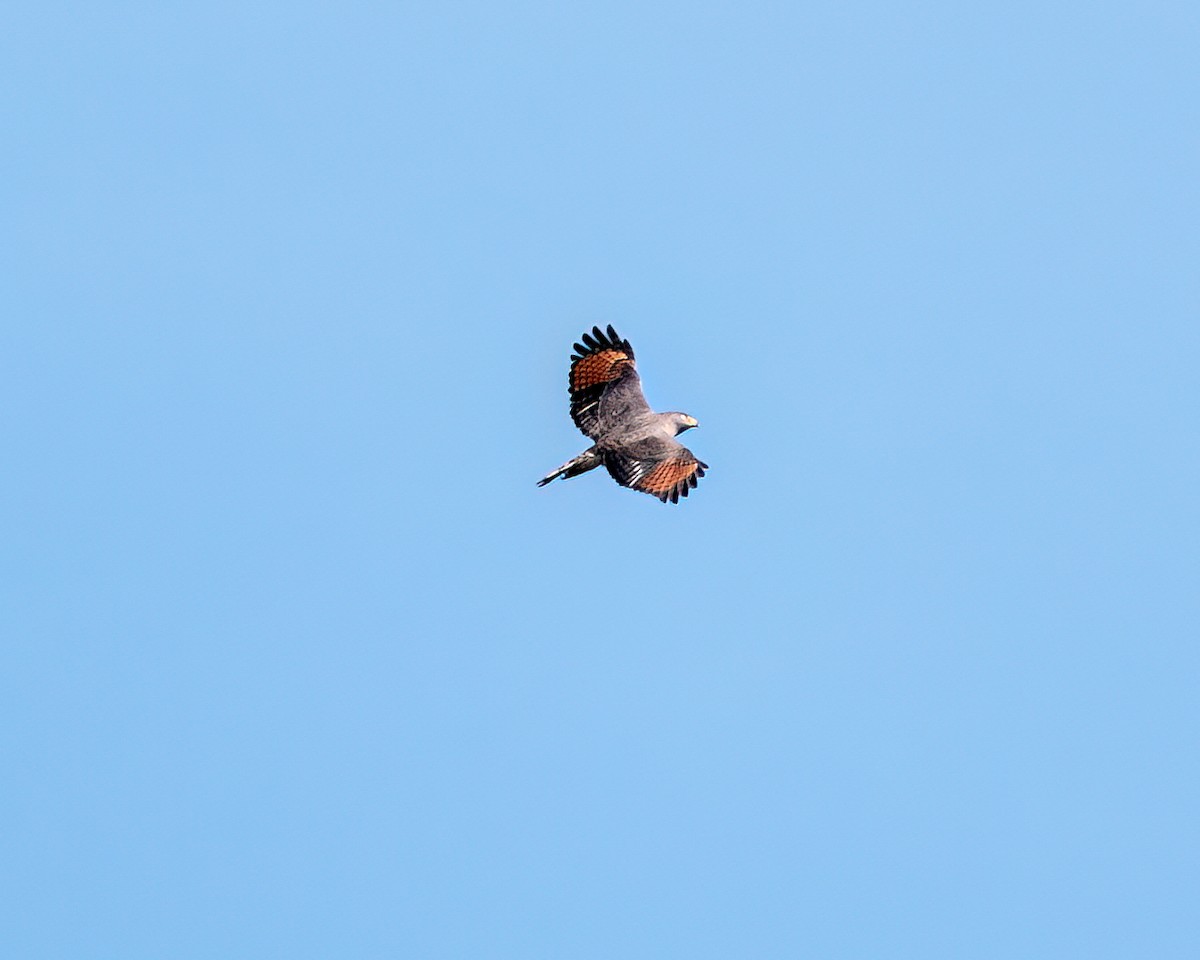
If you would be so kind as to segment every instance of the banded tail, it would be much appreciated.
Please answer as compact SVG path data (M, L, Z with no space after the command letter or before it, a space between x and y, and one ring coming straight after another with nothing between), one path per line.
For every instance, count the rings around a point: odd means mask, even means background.
M538 481L537 486L541 487L560 477L567 479L584 473L601 465L601 459L592 447L568 461Z

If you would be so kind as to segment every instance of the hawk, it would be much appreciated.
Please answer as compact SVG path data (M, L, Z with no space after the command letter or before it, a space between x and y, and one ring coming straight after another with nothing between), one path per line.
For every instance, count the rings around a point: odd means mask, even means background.
M594 444L538 481L539 488L559 477L570 478L603 465L618 484L676 504L694 488L708 467L674 437L698 424L694 418L681 412L654 413L643 396L632 347L609 325L606 333L595 327L574 345L569 376L570 418Z

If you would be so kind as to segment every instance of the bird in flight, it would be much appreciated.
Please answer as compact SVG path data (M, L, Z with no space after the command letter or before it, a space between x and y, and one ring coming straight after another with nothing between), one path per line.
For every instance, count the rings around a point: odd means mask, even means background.
M595 327L574 345L569 376L570 414L575 424L594 444L538 481L539 488L559 477L570 478L603 465L618 484L675 503L689 494L708 467L674 438L679 434L699 425L694 418L681 412L654 413L643 395L632 347L609 325L606 333Z

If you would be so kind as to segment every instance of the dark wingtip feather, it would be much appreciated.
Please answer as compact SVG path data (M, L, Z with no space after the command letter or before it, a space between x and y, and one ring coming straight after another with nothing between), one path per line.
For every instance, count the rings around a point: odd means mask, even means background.
M598 326L594 326L592 332L593 335L596 340L602 347L606 347L610 346L607 338Z
M591 334L585 332L581 338L584 344L586 344L590 351L598 349L599 345Z
M622 341L616 332L612 324L607 325L607 334L611 342L615 345L621 345Z

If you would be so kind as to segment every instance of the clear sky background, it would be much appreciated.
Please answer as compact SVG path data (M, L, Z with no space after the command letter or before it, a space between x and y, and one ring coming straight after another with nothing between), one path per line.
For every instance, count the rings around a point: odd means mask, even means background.
M0 345L3 432L0 933L6 956L26 958L1119 958L1200 956L1200 601L1200 322L1200 10L1195 3L206 3L17 3L0 15L4 317ZM535 479L586 446L566 416L566 357L583 329L610 322L634 343L650 402L700 419L685 439L712 470L689 500L675 507L620 489L601 472L536 490Z

